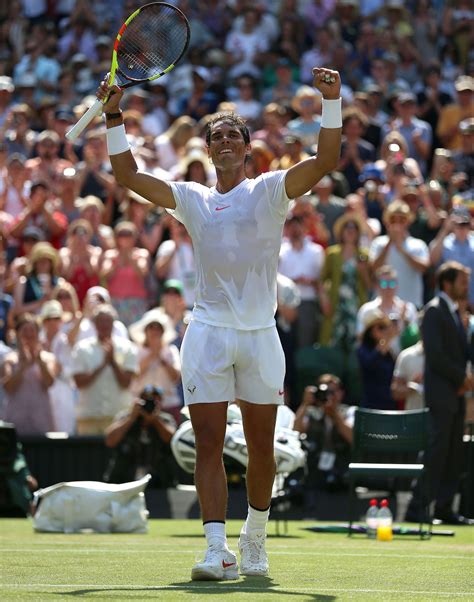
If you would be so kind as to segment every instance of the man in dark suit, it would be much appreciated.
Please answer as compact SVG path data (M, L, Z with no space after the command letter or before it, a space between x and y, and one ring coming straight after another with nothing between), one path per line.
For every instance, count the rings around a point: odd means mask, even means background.
M426 305L421 327L425 353L424 392L426 405L430 408L431 424L430 440L426 456L428 474L427 499L423 495L420 482L415 488L413 498L407 511L406 520L418 521L420 504L425 507L435 499L435 518L447 524L474 524L474 522L454 512L452 508L453 499L458 489L462 463L462 440L466 407L465 394L474 388L474 380L472 374L468 374L468 361L474 361L472 346L468 345L467 335L458 308L458 303L468 298L470 270L458 262L448 261L441 265L437 273L438 295Z

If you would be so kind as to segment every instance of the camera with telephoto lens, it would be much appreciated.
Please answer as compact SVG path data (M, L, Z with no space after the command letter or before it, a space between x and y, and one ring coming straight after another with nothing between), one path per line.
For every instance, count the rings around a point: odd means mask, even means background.
M162 398L163 392L161 388L154 385L146 385L142 391L140 395L140 403L144 411L149 414L153 413L156 407L156 402Z

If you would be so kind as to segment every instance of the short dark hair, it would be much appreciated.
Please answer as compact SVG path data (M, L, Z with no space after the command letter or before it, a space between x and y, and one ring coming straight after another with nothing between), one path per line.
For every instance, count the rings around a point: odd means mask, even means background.
M333 374L329 373L325 373L321 375L320 375L317 381L318 386L319 385L324 384L328 385L332 385L337 388L342 389L342 383L341 379L337 376Z
M436 280L438 287L440 291L444 291L444 287L445 283L454 283L460 273L470 274L470 269L460 263L456 261L447 261L442 264L438 269L436 273Z
M250 133L245 121L242 117L237 114L233 112L228 113L218 113L209 120L207 124L206 133L206 142L207 146L210 146L212 129L215 124L219 122L223 122L236 127L240 130L244 141L246 145L250 143Z
M42 188L43 190L48 191L50 188L48 184L45 180L39 180L32 183L30 189L30 194L34 193L38 188Z

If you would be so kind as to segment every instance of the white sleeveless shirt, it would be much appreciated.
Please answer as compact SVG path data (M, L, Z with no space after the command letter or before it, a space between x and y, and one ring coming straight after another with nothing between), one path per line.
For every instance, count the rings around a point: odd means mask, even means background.
M176 210L167 210L186 227L193 241L196 267L196 297L193 313L194 319L208 324L245 330L251 330L272 327L275 323L274 316L277 304L276 291L277 268L283 228L290 200L285 191L285 171L276 171L263 174L254 179L246 179L230 191L224 194L218 192L215 187L209 188L194 182L170 182L176 203Z

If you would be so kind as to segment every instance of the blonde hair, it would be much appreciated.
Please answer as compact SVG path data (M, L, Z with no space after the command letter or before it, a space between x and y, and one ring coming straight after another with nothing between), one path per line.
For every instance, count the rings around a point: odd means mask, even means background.
M67 281L63 280L58 283L55 287L52 292L52 299L59 301L58 297L59 293L65 291L70 295L73 308L73 312L75 313L80 310L80 306L78 296L76 291L72 284Z
M178 147L184 146L191 136L189 132L194 132L197 124L195 120L189 116L183 115L174 120L173 122L164 134L170 141L175 148Z

